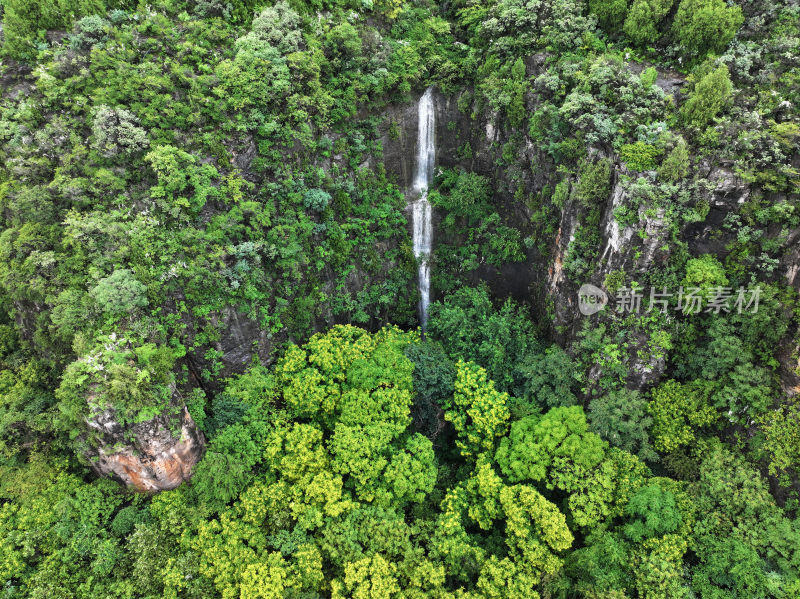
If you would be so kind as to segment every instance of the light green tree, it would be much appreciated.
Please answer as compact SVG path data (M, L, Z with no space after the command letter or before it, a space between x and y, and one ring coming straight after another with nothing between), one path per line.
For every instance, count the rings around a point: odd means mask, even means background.
M691 95L681 108L681 115L686 125L699 130L707 126L727 104L733 92L733 86L731 82L728 68L725 64L720 66L704 76L697 82Z
M735 4L729 5L723 0L681 0L674 18L672 27L676 39L688 52L692 56L701 56L709 52L721 53L734 36L744 21L741 7Z
M555 575L563 564L559 554L571 546L573 537L566 525L564 515L535 489L525 485L508 486L487 462L479 463L469 479L450 491L442 503L442 512L437 521L432 551L444 560L449 572L459 580L466 582L477 577L476 585L478 592L489 596L534 597L544 578ZM490 532L499 525L505 530L502 539L506 549L497 555L498 548L491 540ZM467 529L477 527L482 533L468 534Z
M660 35L658 26L667 15L672 7L674 0L634 0L625 20L624 25L625 34L638 45L651 44L658 40Z
M530 416L513 423L509 435L501 440L495 458L502 473L511 482L536 481L544 488L565 493L572 518L579 526L594 527L614 516L620 515L630 493L634 492L641 480L646 469L638 459L622 451L608 448L608 444L590 430L581 406L554 408L542 417Z
M497 439L505 435L510 414L507 405L509 396L496 390L494 383L488 378L485 370L471 362L458 361L456 371L455 389L452 402L446 405L445 418L453 423L458 435L457 445L462 456L475 460L480 453L494 450Z
M652 431L655 448L663 452L671 452L681 447L693 443L699 430L716 422L718 417L716 411L709 401L709 387L700 382L684 384L671 380L663 383L652 392L652 398L648 408L653 417Z

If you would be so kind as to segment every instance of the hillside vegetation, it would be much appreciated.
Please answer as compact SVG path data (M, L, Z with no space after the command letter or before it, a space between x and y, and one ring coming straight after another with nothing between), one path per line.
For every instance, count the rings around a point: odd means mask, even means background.
M0 594L3 599L796 599L800 594L800 9L793 0L416 0L153 0L1 0L0 123ZM419 329L417 275L406 196L415 148L417 100L430 86L435 90L437 167L428 198L434 207L433 298L425 334ZM611 301L600 313L580 314L578 290L590 282ZM689 288L700 309L686 307Z

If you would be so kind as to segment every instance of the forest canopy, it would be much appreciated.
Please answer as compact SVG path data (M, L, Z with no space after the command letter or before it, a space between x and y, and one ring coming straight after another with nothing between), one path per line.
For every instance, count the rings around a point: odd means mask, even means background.
M740 0L218 0L1 0L0 60L0 597L8 599L794 599L800 596L800 11L795 2Z

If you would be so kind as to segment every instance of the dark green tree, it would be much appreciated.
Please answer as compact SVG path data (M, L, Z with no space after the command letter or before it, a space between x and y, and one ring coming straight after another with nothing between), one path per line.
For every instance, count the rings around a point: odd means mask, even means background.
M658 458L651 445L648 433L652 420L647 411L648 402L646 397L638 391L626 389L610 391L608 394L592 400L589 405L588 416L591 430L599 435L613 446L636 455L642 460L653 461Z

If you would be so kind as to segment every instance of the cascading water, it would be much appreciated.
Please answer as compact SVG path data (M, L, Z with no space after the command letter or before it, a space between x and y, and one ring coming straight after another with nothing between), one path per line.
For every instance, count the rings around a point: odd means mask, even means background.
M413 252L419 263L418 275L420 295L420 304L419 308L422 331L426 329L428 309L430 298L430 269L429 260L431 252L433 235L432 214L432 207L427 198L428 188L433 171L435 159L434 134L435 120L432 89L428 88L419 101L418 116L418 135L416 169L411 193L418 197L412 203Z

